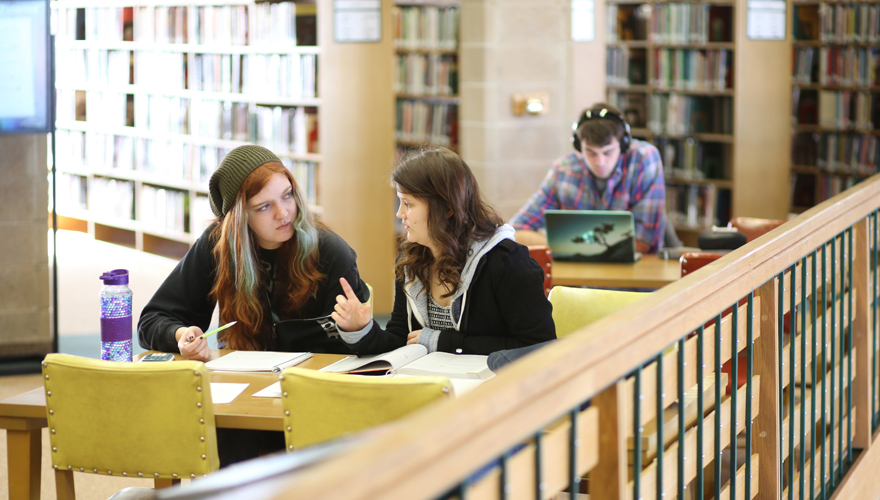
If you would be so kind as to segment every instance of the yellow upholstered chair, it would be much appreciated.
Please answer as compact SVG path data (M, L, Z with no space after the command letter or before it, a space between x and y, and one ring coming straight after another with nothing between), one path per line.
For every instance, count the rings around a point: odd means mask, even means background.
M214 416L208 372L203 362L187 361L148 363L120 363L60 354L48 354L42 363L51 449L51 461L55 470L57 498L75 499L73 472L85 472L118 476L153 478L157 488L179 483L180 478L192 478L212 472L219 467Z
M288 451L327 441L399 418L437 399L448 396L453 392L448 378L435 376L399 377L378 377L321 372L292 367L285 370L281 377L282 401L285 437Z
M364 305L368 305L372 307L373 303L373 288L368 283L364 282L369 292L369 297L365 303L364 304Z
M646 292L629 292L623 291L555 286L550 292L549 299L553 307L552 314L556 328L557 337L561 338L568 335L581 328L646 296Z

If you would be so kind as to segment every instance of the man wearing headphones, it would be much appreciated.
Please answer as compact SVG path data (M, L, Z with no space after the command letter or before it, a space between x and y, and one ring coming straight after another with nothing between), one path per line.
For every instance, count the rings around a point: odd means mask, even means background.
M510 224L516 229L516 242L527 245L546 245L546 237L537 231L545 227L544 212L549 209L589 210L625 210L633 213L636 238L636 251L643 253L656 253L662 245L665 228L665 187L661 158L656 147L649 143L632 138L629 126L620 111L606 103L598 103L583 112L573 127L572 143L576 151L556 160L538 190L511 220Z

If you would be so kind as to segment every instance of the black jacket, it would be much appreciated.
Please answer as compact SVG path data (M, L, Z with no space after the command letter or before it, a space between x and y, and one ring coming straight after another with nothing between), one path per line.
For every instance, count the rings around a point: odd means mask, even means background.
M367 300L369 293L359 276L356 264L356 254L337 234L325 229L319 229L319 258L318 269L324 276L315 295L299 310L297 318L282 317L278 323L273 322L268 296L262 301L265 333L269 340L265 349L279 351L351 354L350 348L339 338L335 323L330 319L337 296L344 293L339 282L339 277L345 277L361 300ZM162 284L142 312L138 324L138 336L141 347L167 352L179 352L174 333L180 327L199 326L204 332L208 329L216 303L209 295L214 282L216 264L213 254L214 240L210 235L213 225L204 232ZM273 260L275 251L260 249L260 257L264 262ZM231 321L236 318L222 318L223 321Z
M488 354L495 351L532 345L556 338L555 327L551 314L552 308L543 291L544 270L530 256L526 247L508 239L500 242L482 257L465 296L459 330L444 330L439 333L437 351L470 354ZM407 333L424 328L407 305L407 296L402 282L398 280L396 284L395 302L391 318L384 331L374 322L370 331L359 341L349 346L359 354L375 354L389 351L406 344ZM458 314L456 307L453 301L453 314Z

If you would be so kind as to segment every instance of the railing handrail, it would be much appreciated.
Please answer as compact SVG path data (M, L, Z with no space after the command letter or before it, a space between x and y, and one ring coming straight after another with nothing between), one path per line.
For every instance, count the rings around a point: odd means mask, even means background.
M880 206L880 174L825 202L728 255L565 338L561 339L505 368L499 375L465 396L428 407L410 417L378 430L361 446L291 478L288 489L275 498L339 499L432 498L443 493L479 468L621 378L631 370L779 274Z

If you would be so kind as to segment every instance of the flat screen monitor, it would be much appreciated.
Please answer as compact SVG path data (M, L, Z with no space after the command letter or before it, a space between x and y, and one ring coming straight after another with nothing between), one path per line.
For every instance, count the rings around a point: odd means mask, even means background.
M50 49L48 0L0 0L0 76L0 134L46 133L51 130L51 94Z

